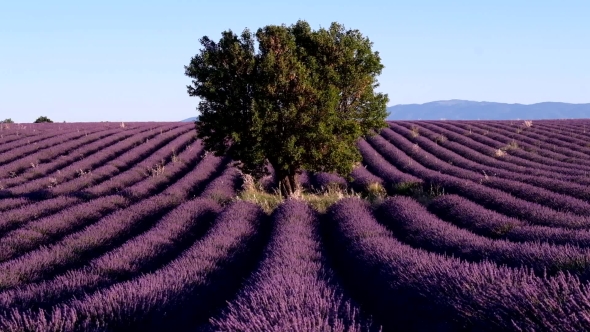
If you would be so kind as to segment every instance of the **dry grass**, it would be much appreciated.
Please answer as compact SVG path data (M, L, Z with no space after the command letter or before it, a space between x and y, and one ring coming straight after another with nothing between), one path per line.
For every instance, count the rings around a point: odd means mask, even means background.
M261 184L256 182L250 175L244 173L242 188L236 199L252 202L260 206L269 215L272 211L282 203L285 199L277 189L272 193L264 190ZM302 189L298 189L290 198L306 201L317 211L321 213L325 212L329 206L341 199L347 197L362 197L357 193L344 191L335 186L330 186L324 190L316 192L308 192ZM378 191L380 189L374 188Z
M77 176L79 177L83 177L89 174L91 174L91 170L86 170L86 171L82 169L78 169L76 172Z
M173 148L172 153L171 162L176 163L180 161L181 160L178 155L177 155L175 150Z
M507 150L511 150L518 149L519 147L518 143L514 140L513 140L509 142L505 148Z
M411 132L413 133L410 135L414 138L418 137L420 135L419 132L419 128L417 126L413 125L411 127Z
M58 185L58 181L57 178L53 177L49 177L48 179L49 181L48 188L50 188L54 187Z
M442 134L439 135L435 137L435 141L437 144L441 144L447 141L447 137Z
M494 155L496 157L502 157L506 155L507 153L507 151L518 149L519 147L518 143L514 140L511 140L507 145L495 150Z
M494 153L495 157L502 157L506 155L505 149L504 151L502 148L498 148L500 149L496 149Z
M524 129L529 128L533 126L533 122L530 120L526 120L516 129L516 133L520 134Z
M151 168L146 168L146 176L156 177L161 175L164 174L165 170L165 166L162 164L158 164Z
M428 186L422 186L413 188L413 190L405 195L411 197L425 206L428 206L434 198L445 195L445 189L441 185L435 184L431 184Z

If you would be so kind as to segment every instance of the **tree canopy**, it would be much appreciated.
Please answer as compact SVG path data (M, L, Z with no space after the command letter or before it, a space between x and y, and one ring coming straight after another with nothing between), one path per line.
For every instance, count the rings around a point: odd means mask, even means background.
M378 86L377 77L384 67L377 52L372 51L372 43L357 30L346 30L344 26L335 22L327 29L312 30L308 23L300 20L295 25L271 25L258 29L254 35L246 28L239 37L230 30L222 32L222 37L217 43L205 36L199 41L203 47L185 68L185 74L193 79L187 90L189 95L199 97L198 110L201 116L196 124L197 136L202 139L206 149L219 156L227 154L238 162L241 169L257 178L265 174L265 162L270 163L274 168L283 194L290 196L298 187L296 175L303 169L314 172L332 172L348 176L354 164L362 159L355 144L358 139L386 126L388 95L373 91Z
M36 119L34 123L52 123L54 122L47 117L45 116L40 116L40 117Z
M11 124L15 122L11 119L11 118L7 118L7 119L0 121L0 123L4 123Z

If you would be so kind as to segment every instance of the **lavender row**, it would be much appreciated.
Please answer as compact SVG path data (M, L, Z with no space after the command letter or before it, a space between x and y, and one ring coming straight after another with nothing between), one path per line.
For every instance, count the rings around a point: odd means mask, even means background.
M35 193L45 189L50 196L52 191L46 190L71 180L81 175L81 172L86 172L90 171L95 167L101 165L114 158L121 155L147 139L156 135L155 131L147 131L142 133L134 135L84 159L71 164L64 170L59 170L47 178L40 178L9 189L7 192L14 196Z
M582 136L586 137L590 137L590 122L587 118L586 120L582 120L568 123L561 124L562 125L564 126L565 130L569 130L570 132L574 132L579 135ZM557 123L547 123L547 125L556 126L561 125Z
M586 160L590 159L590 147L587 146L588 142L587 140L578 139L567 135L560 134L550 130L538 130L535 125L520 132L520 133L526 136L534 138L559 147L567 149L568 152L577 157ZM496 126L499 128L506 128L500 124L493 124L491 125Z
M138 182L133 185L121 190L120 194L133 200L138 200L152 195L156 192L163 190L179 179L184 175L191 172L189 171L194 168L196 173L201 172L201 170L196 170L195 167L202 159L204 155L195 153L190 149L182 152L178 161L170 162L167 164L157 172L147 176L143 180ZM93 188L88 192L92 194L95 188Z
M36 144L42 141L56 136L70 134L76 132L86 135L93 132L121 128L120 124L88 123L74 123L70 124L38 124L16 125L9 125L9 128L6 128L6 124L0 127L0 143L3 143L0 149L0 153L16 148L31 144ZM136 129L140 127L148 128L166 124L164 123L149 123L135 123L127 124L124 128L131 129Z
M468 179L509 193L522 199L548 206L548 207L582 215L590 215L590 204L583 200L560 194L522 182L491 176L485 173L485 168L478 165L463 158L425 138L421 137L420 143L424 150L422 150L420 146L414 145L397 132L389 129L382 130L382 136L391 142L395 142L398 147L410 155L414 160L431 169L460 178ZM483 169L481 174L470 170L471 167ZM580 187L578 192L587 193L584 188ZM466 167L461 169L459 166ZM542 182L541 179L536 182Z
M318 216L304 201L288 200L273 212L273 229L270 241L259 268L248 281L235 300L231 301L220 317L211 320L215 331L367 331L371 328L359 320L359 310L344 298L341 291L332 283L333 273L325 267L326 261L323 256L318 227Z
M38 133L34 135L20 136L13 140L8 142L3 143L0 147L0 154L1 154L14 149L18 149L31 144L36 145L40 142L46 140L53 138L60 135L69 134L75 132L72 130L69 131L64 133L65 132L54 131L50 132Z
M262 210L254 204L242 201L238 201L221 212L214 225L205 238L198 241L180 256L162 268L129 281L123 282L45 311L38 312L32 311L23 312L16 310L8 317L0 322L0 329L8 332L35 329L45 331L129 330L154 331L187 329L206 320L214 307L218 307L236 290L245 271L249 271L258 254L261 239L261 227L265 219Z
M2 237L0 237L0 262L22 255L28 251L53 242L71 232L80 229L88 224L97 220L114 211L129 204L123 197L114 195L102 197L66 208L52 215L26 223L19 228L7 233Z
M166 195L157 195L109 215L81 230L66 237L52 245L37 249L15 259L0 263L0 290L1 290L52 277L52 276L75 266L86 260L101 254L122 243L127 239L146 229L157 219L158 215L166 212L180 203L177 198Z
M357 145L365 163L367 164L367 166L374 174L385 182L389 184L390 190L406 184L421 184L422 180L412 175L402 171L390 163L370 145L364 140L359 140ZM413 162L409 158L405 160L409 163Z
M103 132L88 136L81 140L72 141L54 148L52 153L48 153L44 150L45 154L41 156L20 159L18 165L13 165L14 172L19 176L14 178L6 179L4 182L7 187L11 187L49 174L76 161L84 158L111 145L137 133L132 131L127 131L120 133L112 132ZM31 167L31 158L34 160L35 167Z
M433 199L428 206L429 210L440 218L479 235L495 239L504 239L515 242L542 242L560 245L573 245L585 248L590 248L590 231L586 230L574 230L559 228L531 225L518 219L509 217L483 207L459 196L455 195L443 195Z
M510 150L508 155L503 157L518 157L522 159L534 162L540 165L539 168L543 169L548 166L562 168L570 168L569 172L563 174L580 175L584 175L584 170L580 171L572 168L572 164L564 161L569 157L544 149L542 149L535 145L527 143L526 141L520 140L518 144L520 148ZM436 126L448 128L460 128L464 130L471 130L472 126L480 130L485 130L481 135L476 131L472 131L469 135L470 138L476 141L493 147L498 149L504 147L512 141L508 137L517 136L509 133L501 134L499 130L494 130L490 131L490 126L486 128L484 124L463 124L455 122L451 123L436 123ZM527 167L529 167L529 163L517 159L511 158L510 162Z
M351 183L352 188L358 192L363 192L369 189L371 185L377 184L383 186L383 180L373 174L368 170L367 170L365 166L356 166L351 173L353 180Z
M479 149L477 147L484 144L472 140L449 130L424 123L420 125L443 133L455 142L447 141L441 144L448 148L452 148L456 152L467 158L479 163L497 167L506 171L512 171L517 173L521 173L547 177L575 183L579 181L581 177L585 176L585 171L574 169L570 166L564 167L547 166L547 165L535 162L527 163L526 159L510 155L512 149L508 153L496 158L490 157L497 151L490 147L483 147ZM543 161L550 162L555 160L543 157ZM475 150L478 152L470 152L470 148ZM430 139L437 139L431 136ZM514 162L519 160L524 162Z
M50 163L46 163L35 167L33 174L27 177L22 175L15 179L11 179L12 181L20 183L24 182L40 175L45 175L51 171L54 171L64 166L69 165L76 161L90 156L97 151L107 148L117 142L142 132L143 131L137 131L127 130L125 131L104 139L99 140L91 144L85 145L74 151L68 151L71 149L68 149L67 156L63 156L57 160ZM190 129L186 126L181 126L183 127L174 128L166 133L167 136L175 136ZM153 133L155 128L148 129ZM160 130L172 128L164 128L160 128ZM8 182L6 183L10 185L12 183ZM80 170L85 170L81 168Z
M585 313L590 309L590 303L587 294L590 289L576 278L563 274L550 278L536 277L527 270L508 268L489 263L468 263L458 259L431 253L402 244L374 219L365 203L358 199L348 198L335 203L329 210L337 265L358 298L380 319L386 330L395 330L402 326L405 330L494 331L580 331L590 329L590 320Z
M36 204L30 203L35 209L29 209L25 207L19 210L11 211L7 219L0 224L0 234L4 231L11 230L31 220L31 216L35 216L38 217L58 212L64 208L69 207L81 202L79 199L69 198L58 196L56 198L46 200ZM145 182L137 184L137 186L131 188L133 189L138 189L147 194L141 197L146 197L150 193L155 193L161 187L167 183L166 181L172 181L186 170L189 165L183 165L183 167L172 168L172 172L168 172L168 176L162 177L157 181ZM184 152L192 159L198 158L192 154L190 150ZM38 212L41 209L46 212ZM134 197L139 199L140 197Z
M578 229L590 228L590 218L557 211L535 203L516 198L502 191L484 186L478 183L440 173L427 168L415 162L406 164L402 161L410 159L406 154L380 136L369 137L369 142L379 150L387 160L395 166L412 174L424 180L426 184L434 188L441 187L448 193L458 194L479 204L507 215L529 221L531 224ZM403 140L394 142L398 145L403 144Z
M588 122L584 122L580 125L573 125L561 124L563 125L552 123L541 123L537 122L534 127L543 131L549 131L553 133L557 133L561 134L578 139L587 141L590 137L590 133L589 131L590 127Z
M482 178L480 174L468 170L479 169L484 175L484 184L509 192L524 199L535 200L550 207L561 209L580 214L590 214L590 205L586 203L590 198L590 189L586 186L571 182L555 180L560 175L549 173L545 176L530 176L505 170L501 168L489 167L484 164L486 160L481 160L477 163L458 154L447 148L454 142L445 142L440 145L422 135L413 139L426 151L430 153L435 157L446 161L452 165L443 168L448 173L456 176L460 175L466 177L471 174L469 178L475 181ZM403 135L408 139L412 139L409 131L406 131L394 124L390 126L397 132ZM575 197L579 201L573 200L567 196ZM548 177L553 174L553 178Z
M467 179L484 184L486 186L501 190L509 193L519 198L532 202L541 204L554 209L581 215L590 215L590 204L582 199L579 199L525 183L509 179L492 176L471 171L468 169L479 168L485 170L482 166L467 160L423 137L418 137L421 146L424 150L414 148L409 141L404 139L399 133L390 129L383 129L382 136L399 144L400 149L411 155L415 161L431 169L460 178ZM578 187L579 191L583 194L588 192L584 187ZM536 182L542 182L541 179ZM513 175L511 178L517 177Z
M513 135L511 130L503 126L498 126L494 123L490 123L486 126L495 131L505 133L522 142L526 142L538 148L539 150L550 151L561 156L560 161L571 164L583 164L585 168L590 167L590 156L588 153L587 141L578 139L576 144L566 142L560 139L556 139L555 133L550 129L540 130L535 126L528 128L525 130L517 130L515 134ZM569 137L564 135L556 135L568 139Z
M168 125L160 128L152 128L148 131L137 134L108 148L103 151L99 152L68 166L66 169L54 175L58 180L59 183L63 183L72 179L80 175L78 171L92 172L94 168L99 167L107 163L115 167L119 170L127 169L136 162L148 156L154 146L150 141L155 140L157 146L162 140L167 141L172 138L191 129L186 126L181 127Z
M589 156L582 151L579 150L581 146L569 143L555 138L556 134L549 131L543 131L540 133L536 133L537 131L536 127L527 128L524 130L515 130L503 124L490 122L486 124L486 127L492 130L504 133L511 136L515 139L525 141L528 143L536 143L537 147L541 148L542 145L549 147L555 152L562 155L564 155L568 158L562 160L567 162L568 159L575 158L575 161L586 163L588 162Z
M298 174L297 179L298 182L301 187L302 188L309 191L313 190L312 185L312 173L306 170L302 170L300 174ZM276 181L277 183L277 179L273 179L275 183Z
M0 218L0 236L28 222L51 214L81 202L80 199L72 197L56 197L56 198L38 202L30 201L30 203L18 208L2 212L2 218Z
M438 144L450 149L464 157L484 165L488 165L510 171L514 172L544 176L554 177L570 181L575 180L584 173L568 167L557 167L549 166L506 154L499 157L493 157L497 154L497 149L478 142L468 137L446 129L428 122L421 122L413 127L418 128L421 136L425 136L434 141L440 140L442 136L446 139ZM404 126L412 128L408 123L399 123ZM436 135L437 131L440 135Z
M222 157L218 157L211 154L206 154L192 170L183 177L166 188L163 193L175 196L183 199L192 198L196 194L203 191L206 186L208 181L213 178L215 174L219 172L220 169L224 169L227 163L226 159Z
M0 127L0 143L2 143L2 146L21 139L33 138L40 135L44 133L43 131L35 130L13 130L14 127L9 124L2 124Z
M219 202L227 202L236 197L238 188L241 186L242 178L241 172L237 168L229 166L221 174L210 182L203 190L200 195L202 197L207 197Z
M277 187L277 179L275 178L276 174L275 170L269 162L265 165L267 172L267 174L263 176L262 177L259 181L260 184L263 190L270 192L275 188ZM299 183L301 183L301 175L297 175Z
M491 139L502 141L515 140L525 149L539 154L564 165L565 166L572 163L572 158L583 160L588 158L587 156L578 152L563 150L558 151L553 148L553 144L545 143L545 135L537 135L531 132L532 128L511 128L501 124L500 122L488 121L490 122L482 122L468 123L469 127L474 129L473 133L480 133L473 138L484 139L486 135ZM453 122L444 125L452 127L465 127L466 124ZM529 157L534 157L534 155L529 154Z
M45 149L58 147L62 144L66 144L74 140L83 139L89 134L113 131L111 130L98 130L88 133L73 132L68 134L58 135L43 141L42 143L32 145L28 145L17 149L13 149L0 154L0 165L2 165L4 170L13 162L17 162L22 158L34 156L46 152ZM7 177L9 174L0 173L0 177Z
M336 174L325 172L318 172L313 174L313 187L319 190L324 190L333 186L341 190L346 190L348 186L347 180L341 176Z
M81 132L85 135L91 132L103 130L115 129L111 127L104 127L97 126L81 128L72 126L60 128L51 127L39 128L39 127L29 130L28 127L22 130L8 130L4 127L0 126L0 128L5 128L0 131L0 134L4 139L0 148L0 153L3 153L12 149L16 149L31 144L37 144L41 141L56 137L56 136L70 134L75 132L79 133ZM11 128L15 128L12 125Z
M5 199L0 199L0 212L8 210L17 208L19 207L30 203L30 200L25 198L3 198Z
M93 292L100 288L105 288L116 283L126 281L137 276L141 273L151 273L168 262L190 246L197 239L201 238L210 227L212 222L221 209L218 204L210 200L198 198L181 204L156 223L153 228L131 239L120 246L92 260L82 268L68 272L38 283L13 289L0 293L0 305L5 315L10 311L22 311L30 309L48 308L75 296L79 297Z
M54 195L60 195L67 194L79 191L90 186L87 191L92 193L95 197L106 194L112 193L114 189L126 187L146 178L146 172L155 167L162 166L171 161L174 157L178 158L175 153L188 145L194 138L191 132L183 134L172 140L178 133L173 130L169 135L152 139L150 141L132 149L104 165L94 170L90 174L65 182L49 191Z
M450 255L473 262L488 260L511 267L530 267L537 275L542 276L546 273L552 275L560 271L565 271L578 276L584 281L588 280L590 269L590 250L568 245L553 245L545 243L516 243L504 240L496 240L481 236L443 221L430 213L416 201L408 197L396 197L386 199L381 205L376 213L383 224L390 229L397 238L415 248L419 248L433 252Z
M491 126L491 124L477 124L475 126L485 131L485 135L474 133L470 135L473 139L481 142L485 144L494 143L494 144L504 146L510 142L518 140L519 148L510 150L510 154L542 164L553 166L568 168L576 164L567 150L558 150L554 149L550 150L542 147L542 143L538 140L534 140L522 135L505 131ZM581 171L588 171L587 166ZM460 126L460 124L454 123L453 126Z
M166 196L175 197L176 200L182 200L186 198L194 188L207 179L215 170L215 165L219 165L220 160L210 160L210 158L203 161L196 167L182 178L167 189L161 196ZM45 225L44 233L48 235L49 230L53 230L53 236L62 235L67 231L89 222L89 219L81 219L85 212L84 207L75 206L69 210L33 224L32 227L39 227L39 225ZM169 173L167 177L162 177L157 181L151 181L148 179L137 184L129 189L136 193L140 192L145 193L142 195L135 195L134 198L138 199L147 197L151 194L156 194L159 188L183 174L191 164L184 164L175 168ZM64 206L56 205L55 201L59 202L66 199L65 197L60 197L56 199L47 200L48 204L39 203L41 207L47 205L55 210L51 212L59 211L62 208L73 205L80 201L68 201L70 205L60 204ZM197 158L187 150L188 157ZM50 241L50 238L44 238L37 241ZM27 248L31 248L34 244L29 242ZM141 207L141 201L135 205ZM63 217L63 213L66 213L67 217ZM80 213L73 213L78 210ZM22 242L27 242L24 238ZM35 240L31 237L30 241Z

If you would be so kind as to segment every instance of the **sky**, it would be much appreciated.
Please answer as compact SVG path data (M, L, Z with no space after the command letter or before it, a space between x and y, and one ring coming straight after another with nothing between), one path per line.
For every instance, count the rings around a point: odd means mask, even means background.
M255 31L267 25L294 24L298 19L306 20L314 30L336 21L349 29L357 29L374 43L373 50L379 52L384 68L378 79L381 86L376 91L388 93L389 105L418 103L454 99L528 104L547 101L590 103L590 1L490 0L336 1L301 0L293 1L148 1L125 0L81 1L18 1L0 0L0 119L9 118L18 123L32 122L41 115L60 122L131 121L178 121L197 115L198 98L188 96L186 87L191 81L184 73L184 67L201 48L199 41L205 35L218 42L222 31L231 30L238 34L245 28Z

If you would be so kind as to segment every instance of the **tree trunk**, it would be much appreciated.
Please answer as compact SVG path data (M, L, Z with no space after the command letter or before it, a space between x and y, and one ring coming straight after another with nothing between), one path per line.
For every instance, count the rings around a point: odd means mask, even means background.
M281 172L281 174L279 178L279 185L281 193L284 197L288 197L292 195L299 189L299 185L297 182L296 176L296 172L292 171L293 172Z

